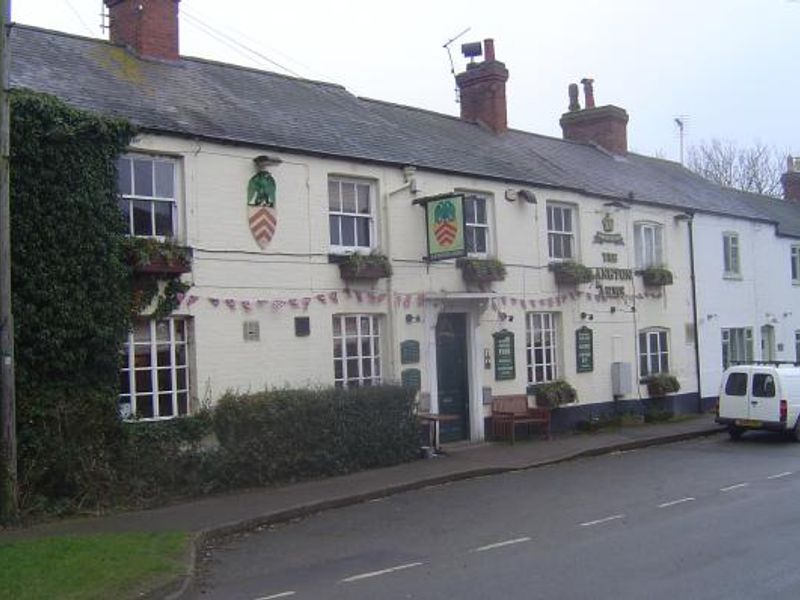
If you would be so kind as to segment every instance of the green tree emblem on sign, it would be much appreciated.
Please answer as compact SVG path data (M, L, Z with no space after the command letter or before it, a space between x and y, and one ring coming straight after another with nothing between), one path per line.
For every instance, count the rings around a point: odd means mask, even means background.
M248 184L247 200L248 206L261 206L274 207L276 200L276 183L273 177L267 172L259 172L252 176Z

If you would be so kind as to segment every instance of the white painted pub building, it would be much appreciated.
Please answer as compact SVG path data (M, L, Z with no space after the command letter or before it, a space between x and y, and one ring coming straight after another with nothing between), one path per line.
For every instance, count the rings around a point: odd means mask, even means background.
M444 432L446 439L483 439L492 396L525 393L531 385L564 379L577 390L577 401L554 412L557 428L616 411L639 411L650 401L646 379L662 372L676 376L681 390L667 399L676 411L706 410L716 395L722 366L733 359L800 359L800 202L758 197L719 188L674 163L627 152L627 112L615 106L595 106L591 80L584 81L584 107L571 86L569 110L561 118L564 140L507 128L505 94L508 73L489 39L482 44L483 59L456 76L462 103L459 117L355 97L339 86L178 55L178 1L105 0L111 15L111 42L20 26L12 29L12 84L57 95L75 107L131 119L142 131L120 162L120 202L132 235L172 240L192 250L191 270L181 277L190 287L172 316L156 321L143 314L129 336L122 374L122 410L146 419L170 418L212 403L228 390L257 390L272 386L363 385L400 381L418 388L422 408L461 416ZM436 245L463 242L465 257L437 260ZM562 264L582 265L591 276L570 282L557 274ZM650 282L644 273L650 266L668 270L669 278Z

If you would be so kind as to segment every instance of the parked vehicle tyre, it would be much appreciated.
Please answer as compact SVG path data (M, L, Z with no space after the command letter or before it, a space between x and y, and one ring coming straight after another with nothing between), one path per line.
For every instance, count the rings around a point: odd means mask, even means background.
M736 441L740 440L744 432L744 428L731 425L728 428L728 433L731 440ZM797 428L795 428L795 436L797 433Z
M800 442L800 418L799 418L793 430L792 434L792 438L793 438L795 442Z

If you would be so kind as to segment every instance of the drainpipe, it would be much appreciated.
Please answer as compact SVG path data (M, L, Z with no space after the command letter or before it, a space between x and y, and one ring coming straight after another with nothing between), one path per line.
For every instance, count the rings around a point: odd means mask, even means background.
M693 309L693 325L695 333L694 347L696 375L698 390L698 413L703 413L702 389L700 360L699 337L699 326L697 300L697 291L695 267L693 220L694 212L687 212L685 217L679 214L679 218L686 219L688 224L691 286Z

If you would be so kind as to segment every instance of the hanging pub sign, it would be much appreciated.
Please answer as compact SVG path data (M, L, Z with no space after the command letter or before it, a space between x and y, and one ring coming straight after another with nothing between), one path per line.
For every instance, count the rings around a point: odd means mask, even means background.
M516 379L515 362L514 333L505 329L493 334L494 342L495 368L495 380L512 380Z
M576 331L576 369L578 373L589 372L593 371L593 331L589 328L584 326Z
M426 261L435 261L466 256L464 194L448 193L415 200L414 203L424 206L426 213L427 253Z

